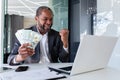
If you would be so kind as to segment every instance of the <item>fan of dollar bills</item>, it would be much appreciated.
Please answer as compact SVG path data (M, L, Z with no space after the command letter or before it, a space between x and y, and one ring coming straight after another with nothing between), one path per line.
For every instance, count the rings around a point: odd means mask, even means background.
M18 30L15 34L17 38L21 44L28 43L29 43L33 46L29 46L34 49L42 37L38 32L35 32L31 30L20 29L22 30Z

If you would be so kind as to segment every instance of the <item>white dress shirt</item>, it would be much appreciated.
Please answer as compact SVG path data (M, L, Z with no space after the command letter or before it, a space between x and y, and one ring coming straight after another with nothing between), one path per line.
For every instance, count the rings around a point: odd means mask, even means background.
M48 42L48 35L47 37L48 33L47 33L43 35L42 34L42 39L40 41L40 54L41 52L40 57L40 62L38 63L50 63L51 56L49 55ZM40 35L41 35L41 34L40 33ZM48 59L48 57L49 57L49 58Z

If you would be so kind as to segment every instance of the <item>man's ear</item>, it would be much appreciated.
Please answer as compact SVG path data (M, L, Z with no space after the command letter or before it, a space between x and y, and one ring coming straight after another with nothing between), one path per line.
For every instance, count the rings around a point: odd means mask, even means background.
M38 19L37 15L36 17L35 15L35 21L39 20Z

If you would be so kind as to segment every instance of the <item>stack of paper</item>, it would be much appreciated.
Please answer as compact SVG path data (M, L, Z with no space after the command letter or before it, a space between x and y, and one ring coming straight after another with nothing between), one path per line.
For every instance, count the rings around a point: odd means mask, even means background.
M17 38L21 44L28 43L29 43L33 46L29 46L34 49L42 37L43 36L38 33L31 30L20 29L22 30L18 30L15 34Z

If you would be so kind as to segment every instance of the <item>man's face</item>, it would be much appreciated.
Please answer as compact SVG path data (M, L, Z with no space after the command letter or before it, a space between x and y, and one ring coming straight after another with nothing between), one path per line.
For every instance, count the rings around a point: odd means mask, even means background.
M44 10L39 16L35 16L37 17L35 18L37 22L37 26L39 30L42 34L44 34L50 30L53 22L53 17L52 13L48 10Z

